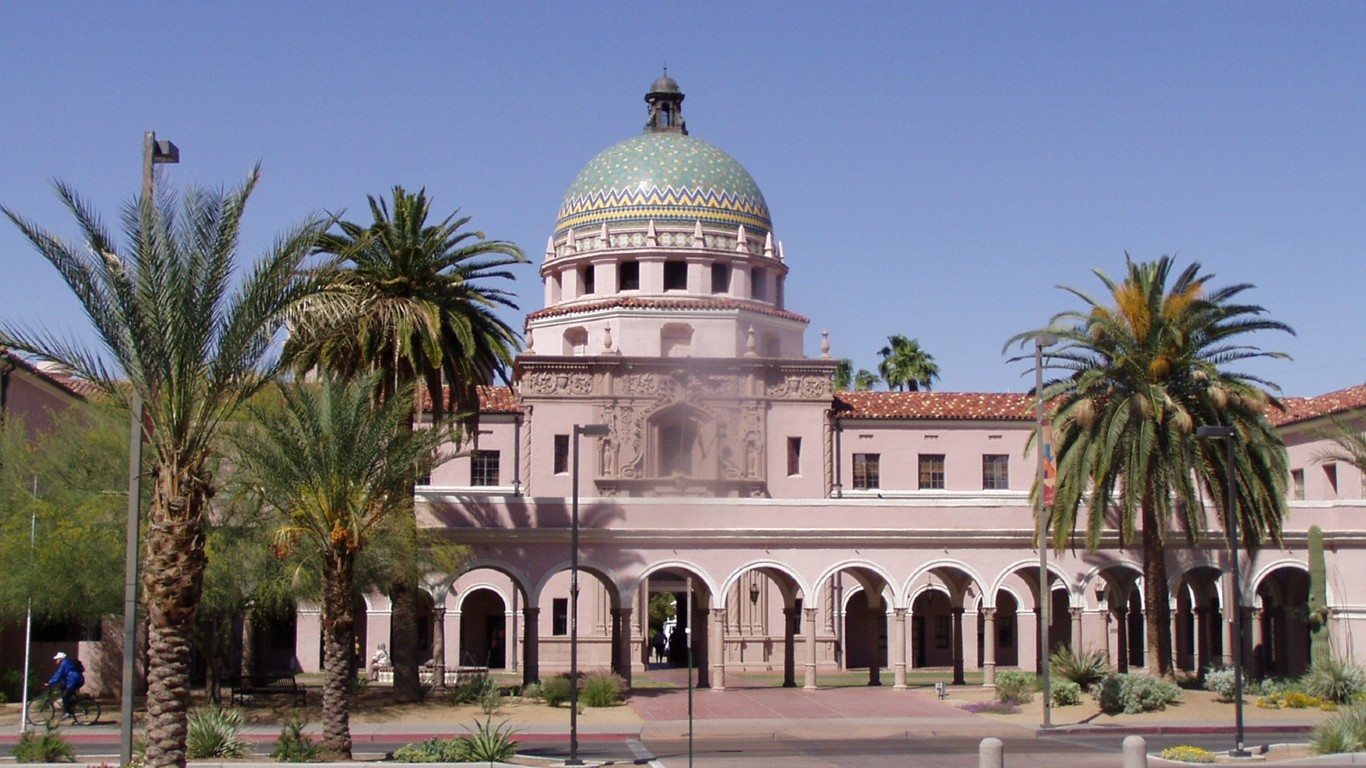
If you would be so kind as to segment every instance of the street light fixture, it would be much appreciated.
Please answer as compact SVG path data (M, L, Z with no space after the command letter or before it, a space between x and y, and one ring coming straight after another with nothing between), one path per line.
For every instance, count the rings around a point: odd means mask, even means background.
M1042 727L1051 727L1050 633L1051 627L1051 590L1049 584L1047 560L1048 538L1048 522L1046 517L1045 452L1052 449L1044 437L1045 417L1043 387L1043 349L1058 343L1058 337L1050 333L1043 333L1035 336L1035 344L1036 446L1036 506L1039 542L1039 663L1042 682L1043 708Z
M577 625L579 588L578 583L579 559L579 499L580 461L579 436L599 437L609 435L609 426L605 424L575 424L572 430L572 491L571 514L570 659L570 701L571 705L570 724L570 753L565 765L584 765L578 756L578 629Z
M141 480L142 448L145 413L143 404L135 390L131 410L129 480L125 567L124 633L121 715L121 765L129 765L133 756L134 669L136 645L136 619ZM154 165L179 163L180 157L178 147L168 140L156 140L155 132L149 131L144 134L142 189L142 210L147 212L154 204ZM152 224L148 218L141 223L144 229Z
M1238 553L1239 545L1238 541L1235 448L1236 432L1233 427L1222 425L1205 425L1197 428L1196 435L1198 439L1218 439L1224 441L1226 450L1225 463L1227 478L1225 509L1231 558L1232 580L1232 614L1233 660L1235 689L1234 693L1236 736L1235 748L1230 754L1236 757L1249 757L1250 753L1244 746L1243 680L1242 639L1242 617L1240 577Z

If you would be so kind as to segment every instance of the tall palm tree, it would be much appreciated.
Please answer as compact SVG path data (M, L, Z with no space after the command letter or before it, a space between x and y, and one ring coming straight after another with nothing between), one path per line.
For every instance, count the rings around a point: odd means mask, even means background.
M400 396L372 406L374 386L372 375L343 384L325 376L320 386L298 385L282 388L283 408L273 409L248 405L256 423L233 436L238 480L283 517L273 536L277 556L299 554L320 572L322 587L322 622L325 677L322 696L323 748L350 760L349 702L353 675L354 605L356 558L390 515L410 511L412 504L410 477L413 471L427 472L436 461L438 447L452 436L440 428L413 430L408 427L411 400Z
M888 337L888 345L878 351L883 360L879 363L878 371L890 389L914 391L929 390L934 379L939 378L939 369L932 356L924 351L915 339L909 339L903 335L897 334Z
M1214 290L1198 264L1191 264L1171 281L1174 261L1169 257L1139 264L1126 257L1127 275L1120 283L1096 271L1107 292L1104 300L1064 287L1084 302L1084 309L1058 313L1046 328L1018 335L1010 345L1056 335L1061 345L1049 351L1049 368L1064 375L1046 384L1043 395L1055 406L1052 419L1058 469L1051 517L1055 546L1061 548L1077 525L1079 507L1086 505L1086 546L1097 549L1116 509L1120 546L1130 546L1138 536L1142 549L1150 672L1172 674L1169 596L1165 545L1175 526L1184 529L1188 542L1195 543L1205 531L1204 498L1215 500L1220 520L1227 531L1223 504L1227 479L1223 446L1195 437L1201 425L1231 425L1237 433L1236 474L1242 545L1252 550L1265 540L1279 540L1284 513L1285 447L1267 416L1268 408L1281 406L1268 392L1275 384L1228 368L1248 359L1285 357L1248 344L1243 337L1259 331L1292 331L1287 325L1264 317L1264 308L1232 301L1251 286L1244 283Z
M379 372L377 397L384 401L418 382L431 394L434 423L441 423L445 412L458 412L469 427L478 413L478 387L505 373L520 345L517 333L494 313L499 308L515 308L510 292L487 283L514 277L507 267L527 261L519 248L510 242L486 239L483 233L464 229L471 219L455 212L436 224L428 224L431 204L424 191L410 193L396 185L390 203L370 196L371 224L364 225L343 221L320 241L318 251L334 256L335 264L319 273L319 279L330 287L298 315L285 351L300 371L321 367L344 377L367 371ZM398 701L415 701L421 694L417 655L417 594L419 574L413 572L397 580L389 594L393 604L391 650L395 674L394 694Z
M120 404L129 405L136 395L144 403L151 457L153 489L145 547L143 581L150 622L147 765L184 766L189 687L191 631L200 598L205 568L205 517L215 484L209 460L222 427L242 402L268 382L279 364L270 353L285 310L312 290L298 270L327 224L313 218L288 233L239 281L234 274L240 226L245 206L260 177L258 166L241 187L228 191L188 190L176 208L173 196L140 200L124 210L126 250L121 252L91 209L67 185L57 185L58 196L74 216L82 234L80 242L67 242L4 207L3 212L64 278L93 325L103 351L40 329L8 323L0 326L0 343L70 367Z
M848 358L842 358L837 364L833 377L834 389L838 391L863 391L870 390L879 380L877 375L864 369L854 370L853 361Z

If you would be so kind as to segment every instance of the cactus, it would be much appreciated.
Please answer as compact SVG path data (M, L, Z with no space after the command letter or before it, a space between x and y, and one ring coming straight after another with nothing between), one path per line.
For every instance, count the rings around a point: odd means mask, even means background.
M1322 530L1316 525L1310 527L1308 534L1309 583L1308 610L1307 622L1310 629L1311 651L1311 662L1316 666L1328 661L1331 655L1329 638L1328 611L1326 593L1326 572Z

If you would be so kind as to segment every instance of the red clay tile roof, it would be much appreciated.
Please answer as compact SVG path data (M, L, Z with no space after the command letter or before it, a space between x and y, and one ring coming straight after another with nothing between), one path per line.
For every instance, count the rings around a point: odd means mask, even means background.
M641 309L744 310L809 324L809 319L801 315L762 304L728 299L698 298L652 298L618 297L600 301L545 308L528 314L527 320L576 314L616 308Z
M478 389L480 401L480 413L519 413L521 409L516 395L510 386L486 386L480 385ZM432 404L429 390L423 390L424 397L423 408L425 412L430 412Z
M1366 383L1317 396L1304 398L1300 397L1281 398L1286 408L1285 412L1271 411L1271 420L1277 427L1341 413L1351 410L1366 408Z
M2 349L0 353L0 357L33 375L47 381L77 398L86 399L91 395L98 391L94 384L86 380L64 373L43 370L7 349Z
M835 393L836 413L842 418L948 420L1025 420L1033 418L1033 399L1028 395L995 393L915 392L848 391Z

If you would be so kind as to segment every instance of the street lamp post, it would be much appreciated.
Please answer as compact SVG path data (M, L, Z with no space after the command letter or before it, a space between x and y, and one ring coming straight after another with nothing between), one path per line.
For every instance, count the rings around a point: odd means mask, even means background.
M1238 550L1239 549L1236 483L1235 444L1236 433L1233 427L1221 425L1205 425L1197 428L1196 436L1200 439L1222 439L1225 443L1225 465L1227 476L1225 508L1230 551L1232 575L1232 626L1233 646L1235 722L1235 748L1230 754L1236 757L1249 757L1250 753L1244 746L1243 678L1242 641L1242 606Z
M144 405L134 390L130 428L130 451L125 568L124 635L121 716L121 764L125 766L131 762L133 755L134 674L136 636L136 617L142 450L144 417ZM156 140L155 132L147 131L144 138L142 185L142 212L149 213L154 204L154 165L179 163L179 149L169 140ZM143 215L142 227L151 226L151 216Z
M1036 427L1036 508L1039 533L1039 663L1042 682L1043 706L1042 727L1051 727L1051 684L1050 667L1051 593L1049 585L1047 558L1049 528L1046 515L1045 452L1051 449L1044 436L1045 412L1043 389L1043 349L1058 342L1057 336L1046 333L1035 336L1035 363Z
M610 432L607 424L577 424L573 426L572 443L571 557L570 618L570 753L565 765L584 765L578 756L578 624L579 526L580 436L605 436Z

